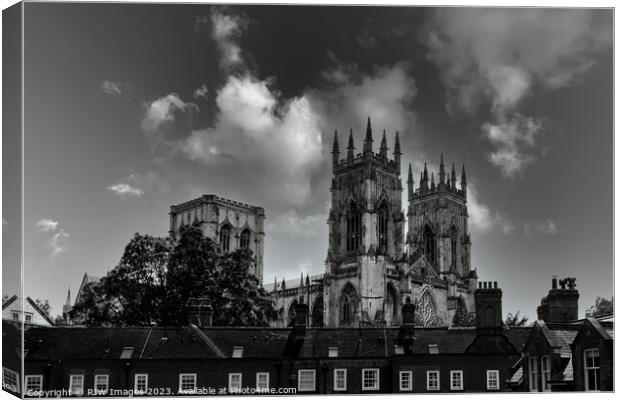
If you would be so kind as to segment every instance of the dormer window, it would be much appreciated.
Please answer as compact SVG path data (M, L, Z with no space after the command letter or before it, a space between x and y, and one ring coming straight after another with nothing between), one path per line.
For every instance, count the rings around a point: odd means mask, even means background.
M338 357L338 347L329 347L328 352L328 356L331 357Z
M242 346L235 346L233 347L232 358L242 358L243 356L244 347Z
M397 354L404 354L404 347L401 345L395 345L394 349L394 353Z
M429 355L430 354L439 354L438 344L428 344Z
M123 359L127 359L131 358L132 355L134 350L134 347L124 347L121 353L120 358Z

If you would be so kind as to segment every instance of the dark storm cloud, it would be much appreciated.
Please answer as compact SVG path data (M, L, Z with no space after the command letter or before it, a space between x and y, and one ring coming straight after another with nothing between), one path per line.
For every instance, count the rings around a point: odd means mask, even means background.
M490 162L499 167L505 177L514 177L536 158L536 139L543 131L539 116L523 116L519 111L523 101L536 92L574 85L587 70L595 63L594 59L597 54L608 49L611 43L610 25L604 22L605 14L591 10L511 9L467 9L443 8L437 10L428 22L423 40L428 47L428 56L440 69L440 74L447 91L447 109L452 113L459 111L472 115L483 105L489 107L492 119L483 125L482 129L494 148L488 155Z

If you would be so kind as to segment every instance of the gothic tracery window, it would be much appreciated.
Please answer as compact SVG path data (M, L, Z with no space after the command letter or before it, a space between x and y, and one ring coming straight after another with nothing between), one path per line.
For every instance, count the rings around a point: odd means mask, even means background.
M360 246L361 242L361 214L354 203L351 202L347 211L346 218L346 231L347 235L346 246L346 250L349 251L357 250Z
M455 270L456 270L457 264L457 231L455 226L452 226L450 232L451 254L451 267Z
M221 248L223 252L229 252L230 250L230 242L231 230L231 226L227 224L223 226L220 230L219 240L220 242Z
M322 327L323 325L323 308L324 306L323 301L323 297L321 296L315 300L312 310L311 317L311 326L314 327Z
M383 248L387 252L388 244L388 209L385 201L383 201L380 206L378 212L378 238L379 248Z
M436 323L436 314L434 304L430 294L426 291L419 300L417 308L421 323L424 326L434 326Z
M428 262L435 266L436 262L436 245L435 236L429 225L425 225L423 233L423 242L424 246L423 248L425 256Z
M341 298L340 306L341 312L341 316L340 320L343 325L349 325L353 323L356 310L357 295L354 288L349 284L343 291Z
M249 248L250 244L250 231L247 229L245 229L241 232L240 237L240 247L243 248Z

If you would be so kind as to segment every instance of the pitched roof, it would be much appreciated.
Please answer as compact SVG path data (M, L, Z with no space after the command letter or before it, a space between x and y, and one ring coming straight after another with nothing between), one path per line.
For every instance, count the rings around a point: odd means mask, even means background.
M14 295L8 299L3 304L2 308L3 310L11 304L17 299L17 295Z
M41 315L41 317L45 319L50 325L54 325L53 321L47 313L45 312L28 296L27 298L26 296L26 301L32 306L35 311ZM3 310L8 307L12 304L17 300L19 299L17 295L13 295L13 296L3 303ZM21 305L20 308L21 310Z
M561 354L571 354L571 348L570 346L581 327L581 324L567 323L554 323L546 324L543 320L539 320L534 323L538 325L541 331L547 340L550 346L560 348Z
M507 381L507 383L516 384L518 384L517 385L521 383L523 379L523 366L521 365L512 375Z
M26 347L28 351L27 359L119 359L125 347L134 347L130 359L215 358L231 358L235 347L243 347L243 358L254 358L271 359L284 357L292 328L244 327L220 327L198 328L194 326L178 327L141 327L107 328L78 327L32 328L26 332ZM342 358L367 357L384 358L394 354L399 331L395 328L308 328L298 354L298 358L327 358L330 347L338 347L338 356ZM445 327L433 328L416 328L413 349L414 354L429 354L429 345L436 345L440 354L459 354L464 352L476 337L476 330L472 328L451 329ZM516 349L520 349L527 329L509 329L503 333Z

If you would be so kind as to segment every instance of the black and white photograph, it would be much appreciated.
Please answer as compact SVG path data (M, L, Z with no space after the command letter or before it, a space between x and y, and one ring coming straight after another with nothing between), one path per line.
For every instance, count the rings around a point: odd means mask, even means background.
M411 4L265 4L27 1L5 5L2 17L2 384L7 398L97 398L160 397L489 394L564 392L614 392L614 10L611 6L426 6Z

